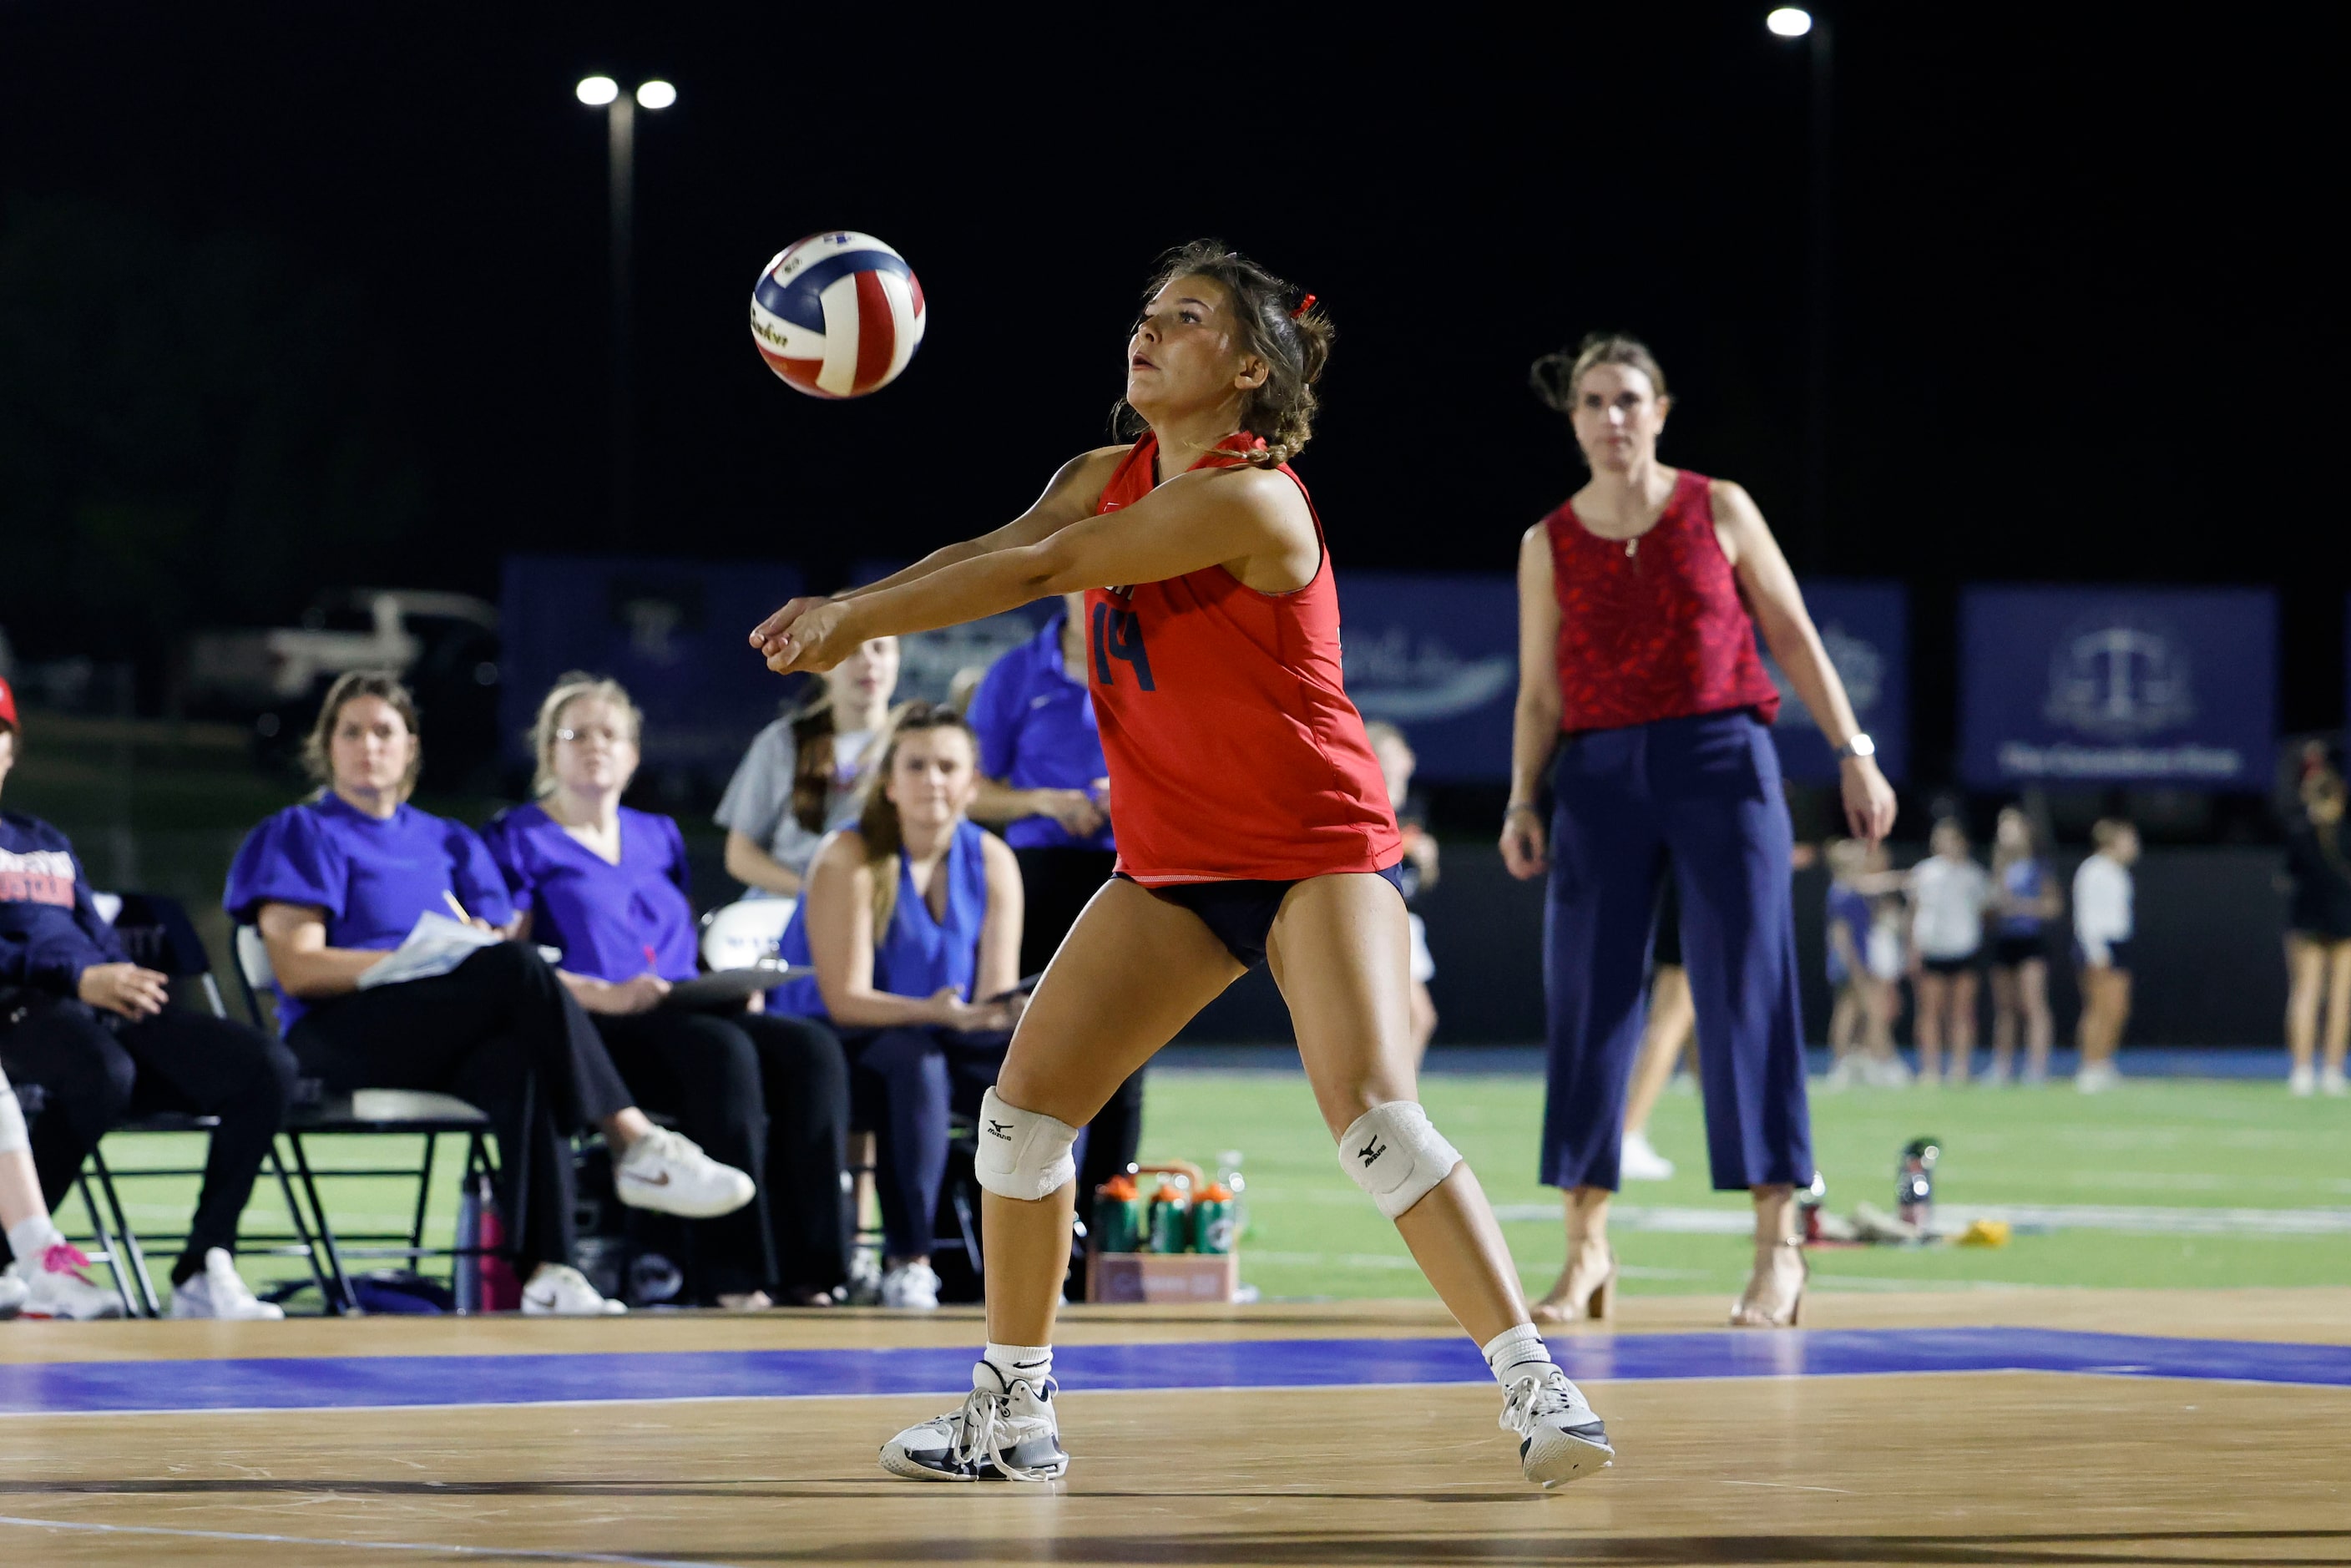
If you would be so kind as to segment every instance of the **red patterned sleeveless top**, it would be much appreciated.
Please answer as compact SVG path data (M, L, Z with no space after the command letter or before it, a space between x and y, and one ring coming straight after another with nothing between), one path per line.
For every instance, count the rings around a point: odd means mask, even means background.
M1567 502L1545 518L1561 618L1557 652L1563 733L1617 728L1672 718L1752 706L1767 725L1776 716L1780 695L1761 665L1753 622L1715 532L1708 478L1683 469L1656 524L1633 540L1603 539L1586 529Z
M1343 689L1339 607L1329 550L1314 518L1322 558L1311 582L1286 594L1259 592L1215 565L1168 580L1087 592L1092 692L1108 768L1120 872L1144 886L1226 880L1288 880L1384 869L1401 856L1399 831L1360 716ZM1105 487L1096 513L1113 512L1146 496L1155 486L1155 437L1146 434L1123 460ZM1231 466L1259 440L1238 434L1195 466Z

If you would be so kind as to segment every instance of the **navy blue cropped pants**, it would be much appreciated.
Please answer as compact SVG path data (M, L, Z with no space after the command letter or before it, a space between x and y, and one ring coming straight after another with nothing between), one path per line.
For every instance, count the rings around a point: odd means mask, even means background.
M1555 1187L1616 1187L1627 1082L1643 1030L1659 879L1670 867L1680 899L1682 950L1696 1008L1698 1048L1713 1186L1719 1190L1810 1182L1813 1173L1791 892L1792 831L1776 754L1767 728L1746 709L1573 736L1562 740L1554 775L1555 800L1544 936L1549 1062L1540 1180Z

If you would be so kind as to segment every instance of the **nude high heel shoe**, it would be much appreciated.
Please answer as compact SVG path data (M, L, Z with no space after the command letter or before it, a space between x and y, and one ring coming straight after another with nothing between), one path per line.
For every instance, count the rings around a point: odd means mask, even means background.
M1612 1318L1619 1267L1611 1249L1604 1271L1595 1271L1594 1278L1578 1278L1572 1264L1552 1294L1531 1309L1531 1318L1537 1323L1562 1323L1579 1321L1606 1321Z
M1809 1279L1809 1263L1799 1239L1791 1238L1757 1248L1755 1272L1742 1296L1734 1306L1729 1319L1730 1326L1771 1328L1798 1326L1802 1299ZM1779 1257L1782 1249L1792 1249L1801 1268L1792 1292L1783 1293Z

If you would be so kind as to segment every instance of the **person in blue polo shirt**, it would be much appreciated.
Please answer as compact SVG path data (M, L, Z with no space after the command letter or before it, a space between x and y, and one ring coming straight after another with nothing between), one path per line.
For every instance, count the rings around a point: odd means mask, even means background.
M1117 859L1108 800L1107 771L1090 691L1083 592L1062 595L1062 608L1033 638L998 658L974 691L967 717L978 738L981 783L969 815L999 830L1019 861L1026 903L1019 967L1023 977L1041 973L1084 906L1113 873ZM1087 1193L1134 1161L1140 1145L1144 1071L1139 1069L1113 1095L1092 1124L1078 1191Z

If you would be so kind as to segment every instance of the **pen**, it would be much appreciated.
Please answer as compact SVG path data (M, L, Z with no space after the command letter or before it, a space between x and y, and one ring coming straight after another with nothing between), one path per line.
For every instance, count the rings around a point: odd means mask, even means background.
M443 896L449 908L453 911L461 922L471 923L472 918L466 912L453 891L444 890Z

